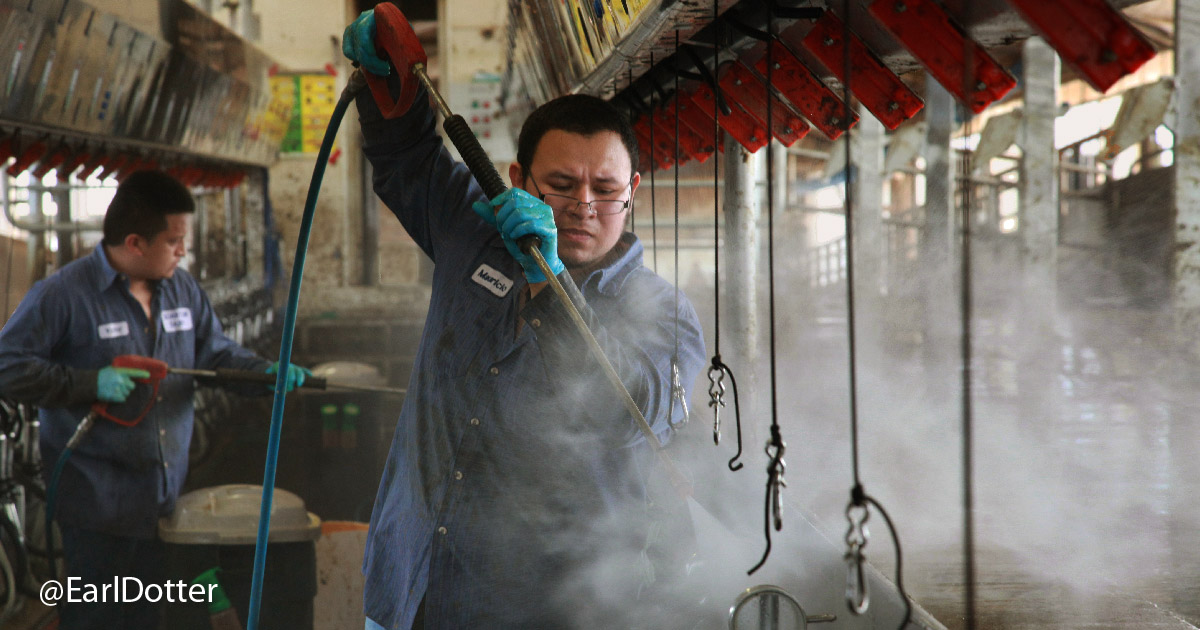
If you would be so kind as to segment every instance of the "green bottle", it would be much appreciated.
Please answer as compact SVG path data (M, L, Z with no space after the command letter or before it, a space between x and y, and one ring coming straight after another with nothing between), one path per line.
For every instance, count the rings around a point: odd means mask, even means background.
M336 448L339 444L338 406L335 404L326 404L321 406L320 410L322 422L322 448L327 449Z
M209 599L208 608L210 615L210 627L214 630L243 630L236 612L224 591L216 575L220 567L214 567L205 571L195 578L191 583L204 586Z
M343 450L354 450L357 446L357 422L360 411L359 405L352 403L346 403L342 408L341 439L341 446Z

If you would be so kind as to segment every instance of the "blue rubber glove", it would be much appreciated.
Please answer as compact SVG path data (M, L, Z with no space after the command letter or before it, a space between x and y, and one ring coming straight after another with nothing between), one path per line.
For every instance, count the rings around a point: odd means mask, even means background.
M312 371L294 364L289 364L287 376L285 384L285 392L291 392L296 388L302 386L307 376L312 376ZM277 361L265 370L267 374L278 374L279 362ZM275 386L269 386L273 389Z
M472 208L487 224L497 227L509 252L522 267L529 283L545 282L547 279L532 257L521 251L517 244L518 239L531 234L538 236L540 240L539 249L555 276L566 268L558 257L557 244L557 229L554 223L553 209L533 195L519 188L511 188L488 202L479 201L473 204Z
M378 76L388 76L391 72L391 65L377 55L375 43L376 33L376 22L373 10L368 10L361 13L356 20L346 27L343 34L342 49L344 55L352 61L359 63L364 69Z
M137 385L132 379L145 379L150 377L150 373L146 370L130 368L107 366L100 370L97 377L97 398L102 401L122 404Z

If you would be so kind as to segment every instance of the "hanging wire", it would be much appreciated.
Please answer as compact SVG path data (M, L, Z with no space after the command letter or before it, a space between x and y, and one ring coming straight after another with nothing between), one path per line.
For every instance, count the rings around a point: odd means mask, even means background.
M857 615L865 613L870 604L864 550L869 540L866 524L871 506L879 511L888 527L896 549L896 585L904 606L905 614L899 625L900 630L905 628L911 618L912 607L902 583L902 558L901 543L892 520L881 504L866 493L861 483L859 453L857 396L856 325L853 230L854 189L851 183L852 152L851 127L853 117L850 84L853 69L850 51L850 0L841 0L841 10L843 21L842 45L843 59L843 99L844 114L841 118L845 145L844 169L847 321L848 329L849 402L853 483L850 501L845 511L850 525L846 535L847 551L844 556L847 566L846 600L850 612Z
M720 408L725 406L723 378L728 375L733 388L735 421L737 433L737 451L727 464L730 470L736 472L745 466L739 461L743 451L739 401L736 380L730 367L722 361L720 350L720 295L721 291L720 270L720 198L719 189L721 132L720 123L722 97L715 79L711 84L714 91L713 132L714 145L713 178L714 212L713 216L714 258L714 295L715 349L708 375L710 382L710 398L709 405L714 410L713 434L714 444L720 444ZM719 20L719 0L713 0L713 38L714 68L718 65L721 39L721 24ZM697 58L696 63L701 66L701 72L706 71Z
M767 49L766 58L767 72L765 90L766 97L767 183L768 229L769 326L771 406L771 437L764 449L770 460L767 469L766 493L764 511L766 547L761 560L747 572L753 574L764 565L771 552L771 526L778 532L782 527L782 488L787 486L784 477L786 465L783 458L787 444L782 439L778 418L776 368L774 264L773 230L774 196L772 103L774 99L772 92L774 63L773 59L774 35L773 11L768 4L767 15Z
M971 232L973 188L971 184L971 154L965 152L960 160L961 178L960 192L962 213L960 283L961 349L961 389L963 485L963 544L964 566L965 629L972 630L976 629L976 574L974 544L973 437L973 409L971 391L973 347L971 325L973 314L972 295ZM972 110L959 102L960 117L969 138L974 119ZM966 63L963 68L968 95L975 84L972 64ZM965 41L964 59L974 59L974 40L966 36ZM966 3L964 21L970 23L971 4Z
M651 105L648 115L651 157L650 164L651 209L652 247L652 260L654 271L658 273L658 248L656 220L656 189L655 172L657 168L657 164L654 158L655 146L654 130L656 125L654 120L655 108L653 101L653 95L651 95ZM650 66L646 73L649 74L653 71L655 63L652 51L649 56Z
M672 391L669 408L668 421L673 426L680 427L686 424L689 419L686 391L680 380L679 363L679 330L680 320L679 315L680 297L679 264L679 230L680 226L679 207L679 171L680 161L679 120L679 74L677 64L674 76L674 164L673 168L674 186L674 298L675 315L674 328L674 352L671 363L672 375ZM682 418L678 423L674 423L674 406L677 398L683 413ZM679 31L675 30L675 59L678 64L679 44Z
M636 196L631 193L630 204L630 231L636 235ZM632 90L634 80L632 62L628 68L628 87ZM630 107L630 121L631 129L634 124L637 114L634 108ZM638 170L639 164L633 164L632 167L635 172Z

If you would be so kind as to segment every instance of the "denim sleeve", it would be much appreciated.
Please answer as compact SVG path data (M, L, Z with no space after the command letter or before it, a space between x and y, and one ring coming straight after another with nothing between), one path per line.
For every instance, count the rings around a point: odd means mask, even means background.
M195 318L195 368L202 369L225 368L264 372L271 363L250 350L239 345L233 340L226 336L211 304L201 288L193 280L189 287ZM253 395L269 393L269 389L264 388L261 383L239 385L222 383L223 385L241 393Z
M21 402L48 408L88 404L97 401L97 370L71 368L51 361L52 350L64 339L71 310L65 298L70 292L51 288L51 281L40 281L30 290L0 333L0 394Z
M621 292L622 312L629 315L618 321L603 321L587 303L568 273L564 272L558 277L635 402L642 411L654 434L665 444L670 434L669 412L674 414L674 423L682 420L683 409L677 402L671 412L672 359L675 355L677 339L681 383L686 387L694 383L704 363L703 333L696 313L687 299L680 295L677 337L674 310L674 288L665 282L629 282L634 286ZM548 288L529 301L521 316L534 330L548 373L566 381L564 385L586 391L587 401L577 409L592 420L619 431L622 443L628 445L646 440L624 406L566 309Z
M485 224L470 210L471 203L484 198L484 194L466 166L453 159L434 128L435 118L424 87L418 89L412 108L401 117L389 120L383 117L368 89L359 94L356 101L364 139L364 153L374 169L373 187L377 195L399 220L411 237L436 264L439 254L457 251L453 248L465 232L479 231Z

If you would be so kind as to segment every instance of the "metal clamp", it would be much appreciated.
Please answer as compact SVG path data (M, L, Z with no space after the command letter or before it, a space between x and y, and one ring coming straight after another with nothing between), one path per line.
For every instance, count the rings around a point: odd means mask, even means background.
M786 447L786 443L776 437L768 442L764 450L772 462L768 470L770 481L770 494L772 517L775 530L778 531L782 529L782 496L781 489L786 486L785 476L786 468L786 463L783 457Z
M726 391L724 383L725 369L714 366L709 368L708 373L708 378L710 382L709 394L710 398L708 405L713 408L714 412L713 434L714 444L720 445L720 408L725 406L724 396Z
M672 426L677 428L686 425L690 418L687 400L686 390L681 383L679 370L677 361L672 359L672 374L671 413L669 419ZM683 412L682 419L678 422L674 422L674 405L676 400L678 400Z
M856 615L864 614L869 608L869 594L865 568L866 564L864 550L869 540L869 534L866 525L870 513L866 505L853 503L847 505L846 516L850 524L845 539L848 549L844 557L848 568L845 597L850 611ZM856 517L855 510L861 510L861 516Z

